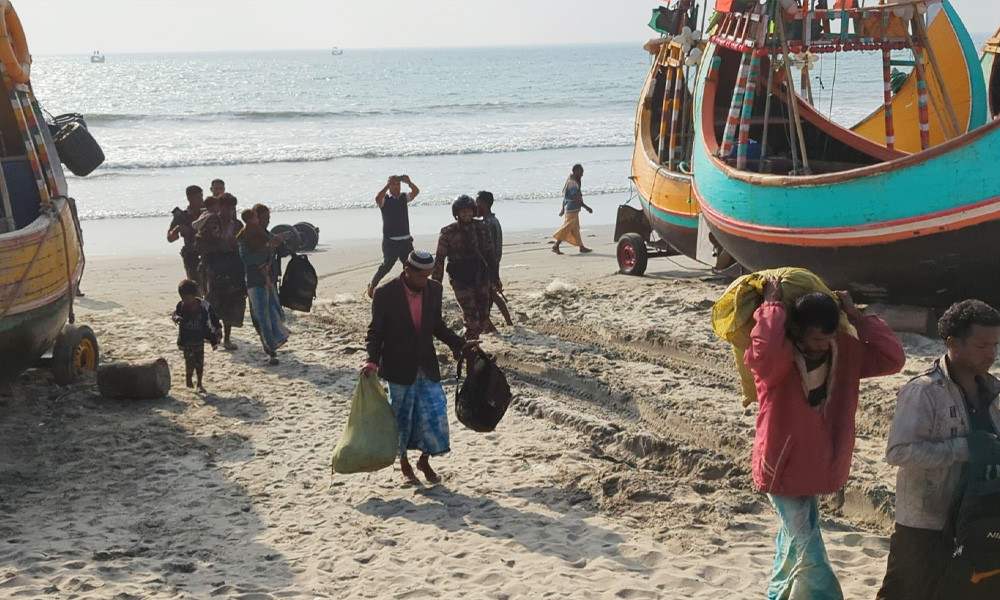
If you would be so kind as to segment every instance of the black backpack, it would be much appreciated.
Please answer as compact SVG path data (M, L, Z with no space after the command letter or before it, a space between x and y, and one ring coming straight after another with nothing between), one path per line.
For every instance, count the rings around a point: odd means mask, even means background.
M279 292L279 301L281 306L294 310L309 312L316 294L318 278L315 270L305 255L297 254L292 254L283 275Z
M973 456L964 473L964 490L955 519L955 557L962 566L958 571L963 574L959 585L972 585L961 593L962 598L1000 598L1000 465L988 464Z
M457 368L457 378L461 379L463 361L467 364L466 378L456 390L455 411L457 419L468 428L478 432L492 432L506 412L512 398L510 387L503 373L496 364L494 358L477 349L471 359L460 358Z

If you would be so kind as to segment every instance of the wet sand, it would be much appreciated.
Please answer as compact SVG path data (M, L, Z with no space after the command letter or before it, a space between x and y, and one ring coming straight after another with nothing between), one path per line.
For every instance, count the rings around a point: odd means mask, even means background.
M497 354L516 395L511 409L494 434L473 433L452 418L452 452L433 461L443 483L403 488L398 466L371 474L330 475L329 458L344 426L364 349L370 306L363 290L380 259L378 241L322 242L321 251L309 255L321 278L314 312L290 314L291 342L279 352L280 365L267 367L249 324L233 332L238 351L206 352L206 394L199 395L183 386L183 363L169 318L182 270L177 254L93 257L88 264L76 320L96 329L104 361L141 360L164 356L170 363L174 387L168 397L153 401L112 401L99 396L93 376L70 387L56 387L44 370L27 373L0 398L0 592L4 597L124 598L744 598L764 595L778 522L763 496L753 491L749 470L755 411L743 408L729 350L710 330L710 307L729 281L686 259L651 259L646 278L618 275L610 227L584 224L585 241L595 253L553 255L545 232L510 234L501 271L516 324L486 338L484 348ZM881 460L896 390L941 352L944 345L916 334L900 334L908 351L907 367L897 376L863 382L854 470L843 495L826 498L822 512L828 551L848 598L873 597L884 571L895 473ZM453 327L460 328L460 312L447 286L444 311ZM454 394L454 364L440 347L447 392ZM422 235L416 245L433 250L434 236Z

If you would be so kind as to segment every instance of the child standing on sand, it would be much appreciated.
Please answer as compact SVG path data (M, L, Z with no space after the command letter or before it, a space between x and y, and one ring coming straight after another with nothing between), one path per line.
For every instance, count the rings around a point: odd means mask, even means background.
M179 283L178 290L181 300L176 307L171 319L179 326L177 345L184 355L186 372L186 387L194 387L193 374L197 374L197 390L203 393L204 344L207 340L212 346L213 350L217 350L222 325L218 317L208 302L198 296L199 290L197 282L187 278Z

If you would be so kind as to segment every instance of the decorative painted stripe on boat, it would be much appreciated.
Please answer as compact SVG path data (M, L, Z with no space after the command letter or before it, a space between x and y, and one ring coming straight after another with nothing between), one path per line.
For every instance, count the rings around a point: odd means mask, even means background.
M694 193L700 204L702 213L712 224L733 235L755 241L789 245L822 247L843 246L860 246L886 243L903 239L957 230L981 223L1000 219L1000 197L950 210L898 220L845 227L815 228L789 228L761 225L730 218L720 213L704 202L695 184Z
M698 217L694 215L663 209L651 204L648 200L639 195L639 200L650 213L652 213L653 217L663 222L674 226L692 229L697 229Z

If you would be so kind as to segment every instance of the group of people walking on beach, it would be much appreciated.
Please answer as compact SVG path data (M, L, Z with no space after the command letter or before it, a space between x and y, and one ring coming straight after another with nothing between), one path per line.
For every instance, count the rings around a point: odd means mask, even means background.
M367 359L362 369L362 377L377 373L388 382L390 402L396 413L401 469L406 484L419 483L406 455L409 449L421 452L416 465L430 483L439 481L429 462L430 457L450 451L446 400L432 339L436 338L447 345L457 359L476 351L480 336L497 330L489 317L494 304L504 302L499 268L503 250L503 233L499 220L493 212L494 196L490 191L479 191L474 199L463 193L451 203L453 222L440 229L435 254L413 248L413 239L409 230L408 205L421 192L408 175L392 175L374 199L383 217L382 261L366 290L372 301L372 318L367 331ZM559 215L565 217L564 224L555 235L554 251L560 254L559 243L564 242L579 246L582 253L591 252L582 243L578 217L580 209L593 210L582 201L581 182L584 167L576 164L563 188L563 205ZM446 273L463 317L464 337L447 327L442 314L443 278ZM387 283L378 285L398 261L404 267L401 275ZM410 189L402 192L402 183Z
M781 522L767 596L769 600L840 600L844 597L825 550L819 525L819 495L839 493L847 481L852 463L860 379L900 372L907 358L899 341L882 318L862 315L847 292L804 294L786 303L780 278L771 276L762 283L763 301L754 314L750 345L743 358L752 372L759 406L751 461L755 489L767 495ZM1000 555L987 556L955 534L977 489L990 480L996 493L1000 490L1000 403L1000 382L988 373L995 361L1000 340L1000 312L977 299L954 303L939 320L938 330L948 349L928 370L909 381L899 393L887 443L886 462L897 467L895 526L890 542L886 573L877 598L883 600L994 599L1000 597ZM976 516L1000 523L1000 495ZM990 527L980 520L978 535L986 536ZM854 329L854 336L841 321L841 311Z
M172 317L179 327L178 346L185 355L186 385L203 391L204 345L208 341L215 349L220 342L225 350L236 350L237 346L231 339L232 327L243 327L248 297L252 322L259 336L268 364L278 364L277 351L287 341L289 334L278 298L278 284L281 274L281 258L290 254L283 238L269 231L270 209L261 203L237 215L237 198L225 191L225 183L217 178L210 185L211 194L206 198L201 187L192 184L185 189L187 209L175 208L167 235L168 242L183 240L181 255L186 277L177 287L181 298Z
M820 495L839 493L849 477L855 441L860 379L898 373L907 359L901 344L883 319L860 312L848 292L819 290L787 298L782 279L772 274L759 282L760 303L753 314L749 345L741 357L752 374L758 407L751 463L754 487L768 498L781 522L767 595L770 600L843 600L843 594L827 555L820 528ZM1000 597L1000 555L984 558L977 537L1000 536L1000 381L990 374L1000 343L1000 311L972 298L950 306L937 323L948 351L899 391L887 444L886 461L897 468L895 525L878 600L937 600ZM504 239L489 190L457 197L451 205L453 221L440 230L435 254L414 248L407 207L421 192L408 175L392 175L374 198L382 217L382 260L366 290L372 302L362 377L378 375L386 381L397 423L400 465L405 484L419 484L406 452L419 451L416 467L431 484L440 480L429 459L450 450L447 407L434 340L444 342L457 360L479 351L480 336L495 330L489 312L504 292L499 269ZM181 255L187 277L177 286L181 299L174 313L186 367L186 385L201 389L205 343L234 350L230 330L243 324L246 297L269 364L277 364L276 351L289 338L277 292L282 257L289 254L281 237L269 232L270 210L259 203L236 218L237 200L216 180L207 199L197 185L187 187L187 210L175 209L168 241L184 240ZM590 253L580 237L579 211L591 209L581 200L582 165L575 165L563 189L563 226L555 233L554 253L563 241ZM464 336L450 329L443 316L443 280L446 273L462 313ZM397 262L403 267L400 276L381 282ZM970 510L979 510L970 530Z

